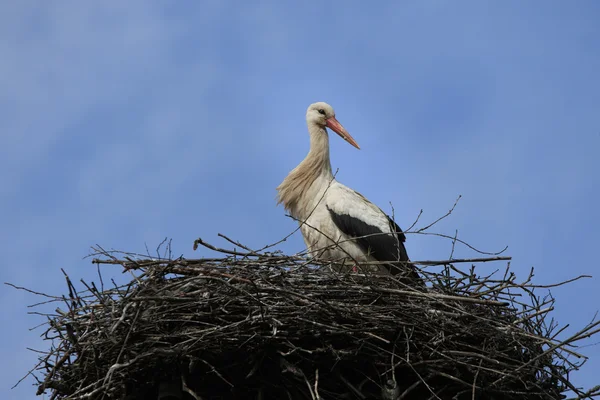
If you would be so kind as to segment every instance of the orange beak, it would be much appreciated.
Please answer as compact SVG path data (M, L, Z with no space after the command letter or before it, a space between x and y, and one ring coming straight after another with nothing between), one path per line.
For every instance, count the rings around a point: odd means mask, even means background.
M335 117L331 117L326 120L326 126L335 132L346 141L355 147L355 148L360 149L359 145L356 142L353 138L346 130L336 119Z

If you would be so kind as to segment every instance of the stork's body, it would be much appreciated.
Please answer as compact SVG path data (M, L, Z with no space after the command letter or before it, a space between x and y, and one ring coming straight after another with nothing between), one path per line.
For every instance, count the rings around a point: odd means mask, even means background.
M335 261L346 261L349 268L359 263L378 261L386 264L368 266L367 271L379 273L405 274L411 281L420 280L409 260L404 244L405 236L397 225L380 209L360 194L335 180L332 171L329 154L329 139L326 127L330 128L355 147L359 148L354 140L336 119L332 107L325 103L320 102L311 105L307 111L307 123L310 135L310 151L306 157L285 179L277 188L279 201L300 224L300 228L307 247L312 256L319 259Z

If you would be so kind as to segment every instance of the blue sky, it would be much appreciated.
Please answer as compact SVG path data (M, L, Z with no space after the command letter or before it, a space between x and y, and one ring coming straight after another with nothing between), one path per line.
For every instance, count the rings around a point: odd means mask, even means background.
M142 252L146 243L153 248L165 237L173 238L174 253L197 258L191 243L199 236L220 245L217 233L224 233L250 246L260 247L289 233L296 226L275 203L275 187L306 154L309 142L303 114L310 103L324 100L335 107L338 119L362 146L359 151L332 137L332 163L340 181L358 190L387 211L392 201L399 225L408 227L423 208L422 221L431 221L446 212L459 194L464 196L452 216L436 227L439 232L453 234L484 250L493 251L508 245L514 270L522 277L534 265L536 283L551 283L586 273L596 276L552 291L558 301L554 316L561 324L572 324L565 336L589 321L600 307L596 256L599 218L600 166L596 153L600 147L600 3L594 1L480 2L425 1L385 2L332 1L299 5L277 1L248 2L206 1L157 2L129 1L82 2L21 0L0 3L0 135L1 212L0 249L4 261L1 280L53 294L65 293L62 267L75 279L95 279L95 268L84 258L92 245ZM43 320L26 314L35 297L2 286L3 330L0 341L4 358L15 362L0 364L0 392L3 399L34 399L32 380L9 389L36 361L26 347L45 348L38 331L27 331ZM448 242L411 234L406 245L412 259L446 258L451 250ZM600 363L600 346L583 349L592 359L573 379L578 386L594 386ZM304 249L298 234L279 248L291 253ZM105 276L122 277L118 269L105 268ZM474 256L468 249L459 248L454 256ZM503 266L481 265L481 273Z

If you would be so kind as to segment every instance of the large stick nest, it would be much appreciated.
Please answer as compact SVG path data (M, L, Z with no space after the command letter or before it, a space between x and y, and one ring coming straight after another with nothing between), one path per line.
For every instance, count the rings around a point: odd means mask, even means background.
M202 399L560 399L567 390L582 398L591 398L592 391L584 393L569 382L569 372L580 367L586 358L573 350L575 342L599 331L594 322L563 342L555 339L561 329L547 317L555 302L544 287L545 297L538 297L530 276L520 284L506 266L487 276L477 276L473 264L486 261L505 262L506 258L421 262L420 272L428 283L428 291L413 289L393 278L359 273L336 273L303 257L264 252L235 252L200 243L224 253L220 258L198 260L142 257L98 249L94 263L119 265L134 277L128 285L84 284L86 288L78 292L67 276L69 295L53 297L64 305L49 316L45 338L53 341L50 351L42 355L34 373L40 374L38 394L50 391L52 399L155 399L173 390L175 398ZM487 263L481 270L491 271Z

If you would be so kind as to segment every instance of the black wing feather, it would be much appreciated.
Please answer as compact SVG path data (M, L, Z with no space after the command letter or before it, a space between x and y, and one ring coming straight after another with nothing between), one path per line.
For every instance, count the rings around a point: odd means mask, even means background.
M355 242L360 246L363 251L367 252L372 256L379 261L398 261L398 239L391 235L385 233L376 226L370 225L361 219L345 214L339 214L329 208L328 209L331 217L337 227L349 237L356 238Z
M409 261L409 259L406 248L405 249L404 242L406 241L406 237L402 230L394 220L387 215L391 230L396 233L398 239L398 243L400 247L400 257L399 261L405 261L403 262Z
M401 272L409 270L408 276L412 283L422 282L415 269L413 264L407 263L409 259L404 243L407 238L401 229L390 217L386 215L390 224L392 231L396 232L396 237L386 234L377 227L369 224L362 220L346 214L339 214L327 207L330 215L335 225L344 233L352 238L356 238L355 242L360 246L363 251L369 254L377 260L390 262L390 272L395 275Z

